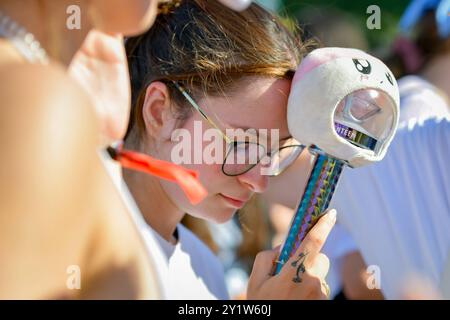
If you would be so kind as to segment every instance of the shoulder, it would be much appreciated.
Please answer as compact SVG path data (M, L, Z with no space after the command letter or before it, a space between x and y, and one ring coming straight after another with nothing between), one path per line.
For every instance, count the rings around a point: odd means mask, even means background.
M56 103L60 109L66 106L77 105L81 106L81 111L85 107L90 107L91 103L88 96L80 86L72 79L68 75L65 69L59 64L40 65L34 64L13 63L0 65L0 80L2 84L0 91L1 96L14 96L14 104L21 104L29 103L30 107L37 106L44 108L53 107Z
M52 170L61 170L60 175L65 176L63 169L69 171L72 164L83 158L83 153L92 152L97 147L98 127L97 118L89 98L79 86L67 76L65 69L58 65L7 64L0 67L0 99L1 103L0 114L2 125L0 129L2 145L9 145L11 154L27 151L34 156L29 159L31 166L35 167L50 161L60 166L54 166ZM45 179L41 182L45 183Z
M429 118L422 121L410 121L403 126L400 126L393 143L409 146L412 150L416 150L429 156L429 153L424 150L430 150L434 154L441 152L450 152L450 114L439 117Z
M400 102L401 107L400 124L412 120L424 121L424 120L436 117L441 117L450 113L450 107L445 96L437 87L420 77L412 75L404 77L399 80Z
M97 143L98 129L96 117L89 99L78 86L69 79L62 67L53 65L47 66L19 64L8 64L0 67L0 99L1 103L0 112L1 125L0 130L0 144L8 149L7 157L2 158L2 168L11 160L9 169L20 177L19 172L27 172L29 176L24 176L22 183L27 184L35 178L39 185L53 188L57 185L64 185L68 190L81 180L78 174L88 171ZM14 179L18 184L21 179Z
M19 63L21 64L8 64L0 66L0 99L1 103L0 110L0 143L8 149L8 157L2 157L3 168L6 161L11 160L10 170L18 173L24 170L29 174L24 182L34 177L39 178L40 185L44 185L52 179L60 179L65 185L80 179L72 175L78 168L85 171L93 157L84 156L88 153L93 155L97 146L98 126L96 117L88 96L66 74L65 70L61 66L55 65L45 66ZM41 169L28 172L34 168Z
M55 125L54 129L63 132L70 130L76 130L81 138L84 132L90 136L97 136L98 127L96 114L90 99L81 87L67 75L66 71L62 66L55 64L46 65L20 64L9 64L0 66L0 80L2 84L0 88L0 100L2 104L0 111L3 117L11 118L13 123L19 120L23 122L32 119L34 124L28 131L42 123L50 122Z
M9 263L5 270L15 270L23 261L27 261L29 270L38 269L47 271L40 279L33 279L33 272L24 272L21 276L21 282L5 284L11 291L11 297L15 296L16 291L32 282L42 293L48 288L52 288L51 292L59 290L65 291L63 276L58 270L65 270L71 263L82 265L79 258L84 251L86 232L90 232L93 218L86 213L86 199L92 180L86 178L94 175L92 163L95 159L95 150L97 142L96 121L88 100L68 78L61 67L18 64L9 64L0 66L0 144L3 150L0 164L0 189L2 196L0 207L0 243L8 243L11 247L9 252L0 252L0 260ZM16 236L25 232L28 236L24 238ZM0 279L5 274L0 271Z

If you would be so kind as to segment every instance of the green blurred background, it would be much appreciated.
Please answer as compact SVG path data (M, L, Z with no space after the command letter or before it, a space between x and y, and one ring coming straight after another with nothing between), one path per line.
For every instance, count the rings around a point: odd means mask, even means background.
M290 18L297 18L301 27L309 26L310 22L310 18L314 16L313 24L325 24L324 29L328 21L339 14L341 20L345 20L351 22L358 31L365 39L366 43L359 48L381 53L388 51L393 40L398 31L398 23L401 16L410 1L408 0L387 0L383 1L363 0L352 1L346 0L333 0L329 1L323 0L306 1L300 0L258 0L264 6ZM367 8L371 5L376 5L380 7L381 17L381 29L368 29L366 23L370 15L367 12ZM355 37L354 33L348 33L348 38ZM334 24L329 27L334 29ZM327 32L322 30L322 34Z

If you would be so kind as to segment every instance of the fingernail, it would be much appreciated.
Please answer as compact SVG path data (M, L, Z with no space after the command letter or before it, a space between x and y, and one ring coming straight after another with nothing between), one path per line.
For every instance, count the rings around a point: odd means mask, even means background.
M335 209L331 209L328 214L329 215L329 219L333 221L336 221L337 213Z

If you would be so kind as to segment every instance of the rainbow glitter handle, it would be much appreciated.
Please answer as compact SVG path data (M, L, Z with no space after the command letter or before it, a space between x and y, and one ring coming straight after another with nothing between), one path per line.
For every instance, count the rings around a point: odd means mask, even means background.
M306 187L305 191L291 223L288 235L282 248L278 259L275 263L272 275L278 274L283 266L296 251L300 245L309 230L323 214L328 207L345 163L342 161L324 154L321 150L311 146L309 149L315 156L315 162Z

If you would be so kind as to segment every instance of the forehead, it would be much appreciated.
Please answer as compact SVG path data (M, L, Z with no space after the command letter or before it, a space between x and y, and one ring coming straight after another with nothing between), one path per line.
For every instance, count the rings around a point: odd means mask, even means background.
M282 79L256 77L243 81L231 92L225 93L226 97L210 97L203 99L203 104L215 115L214 120L218 119L225 128L238 128L271 129L279 129L279 134L280 138L288 136L289 134L286 115L288 98L290 89L291 81Z

